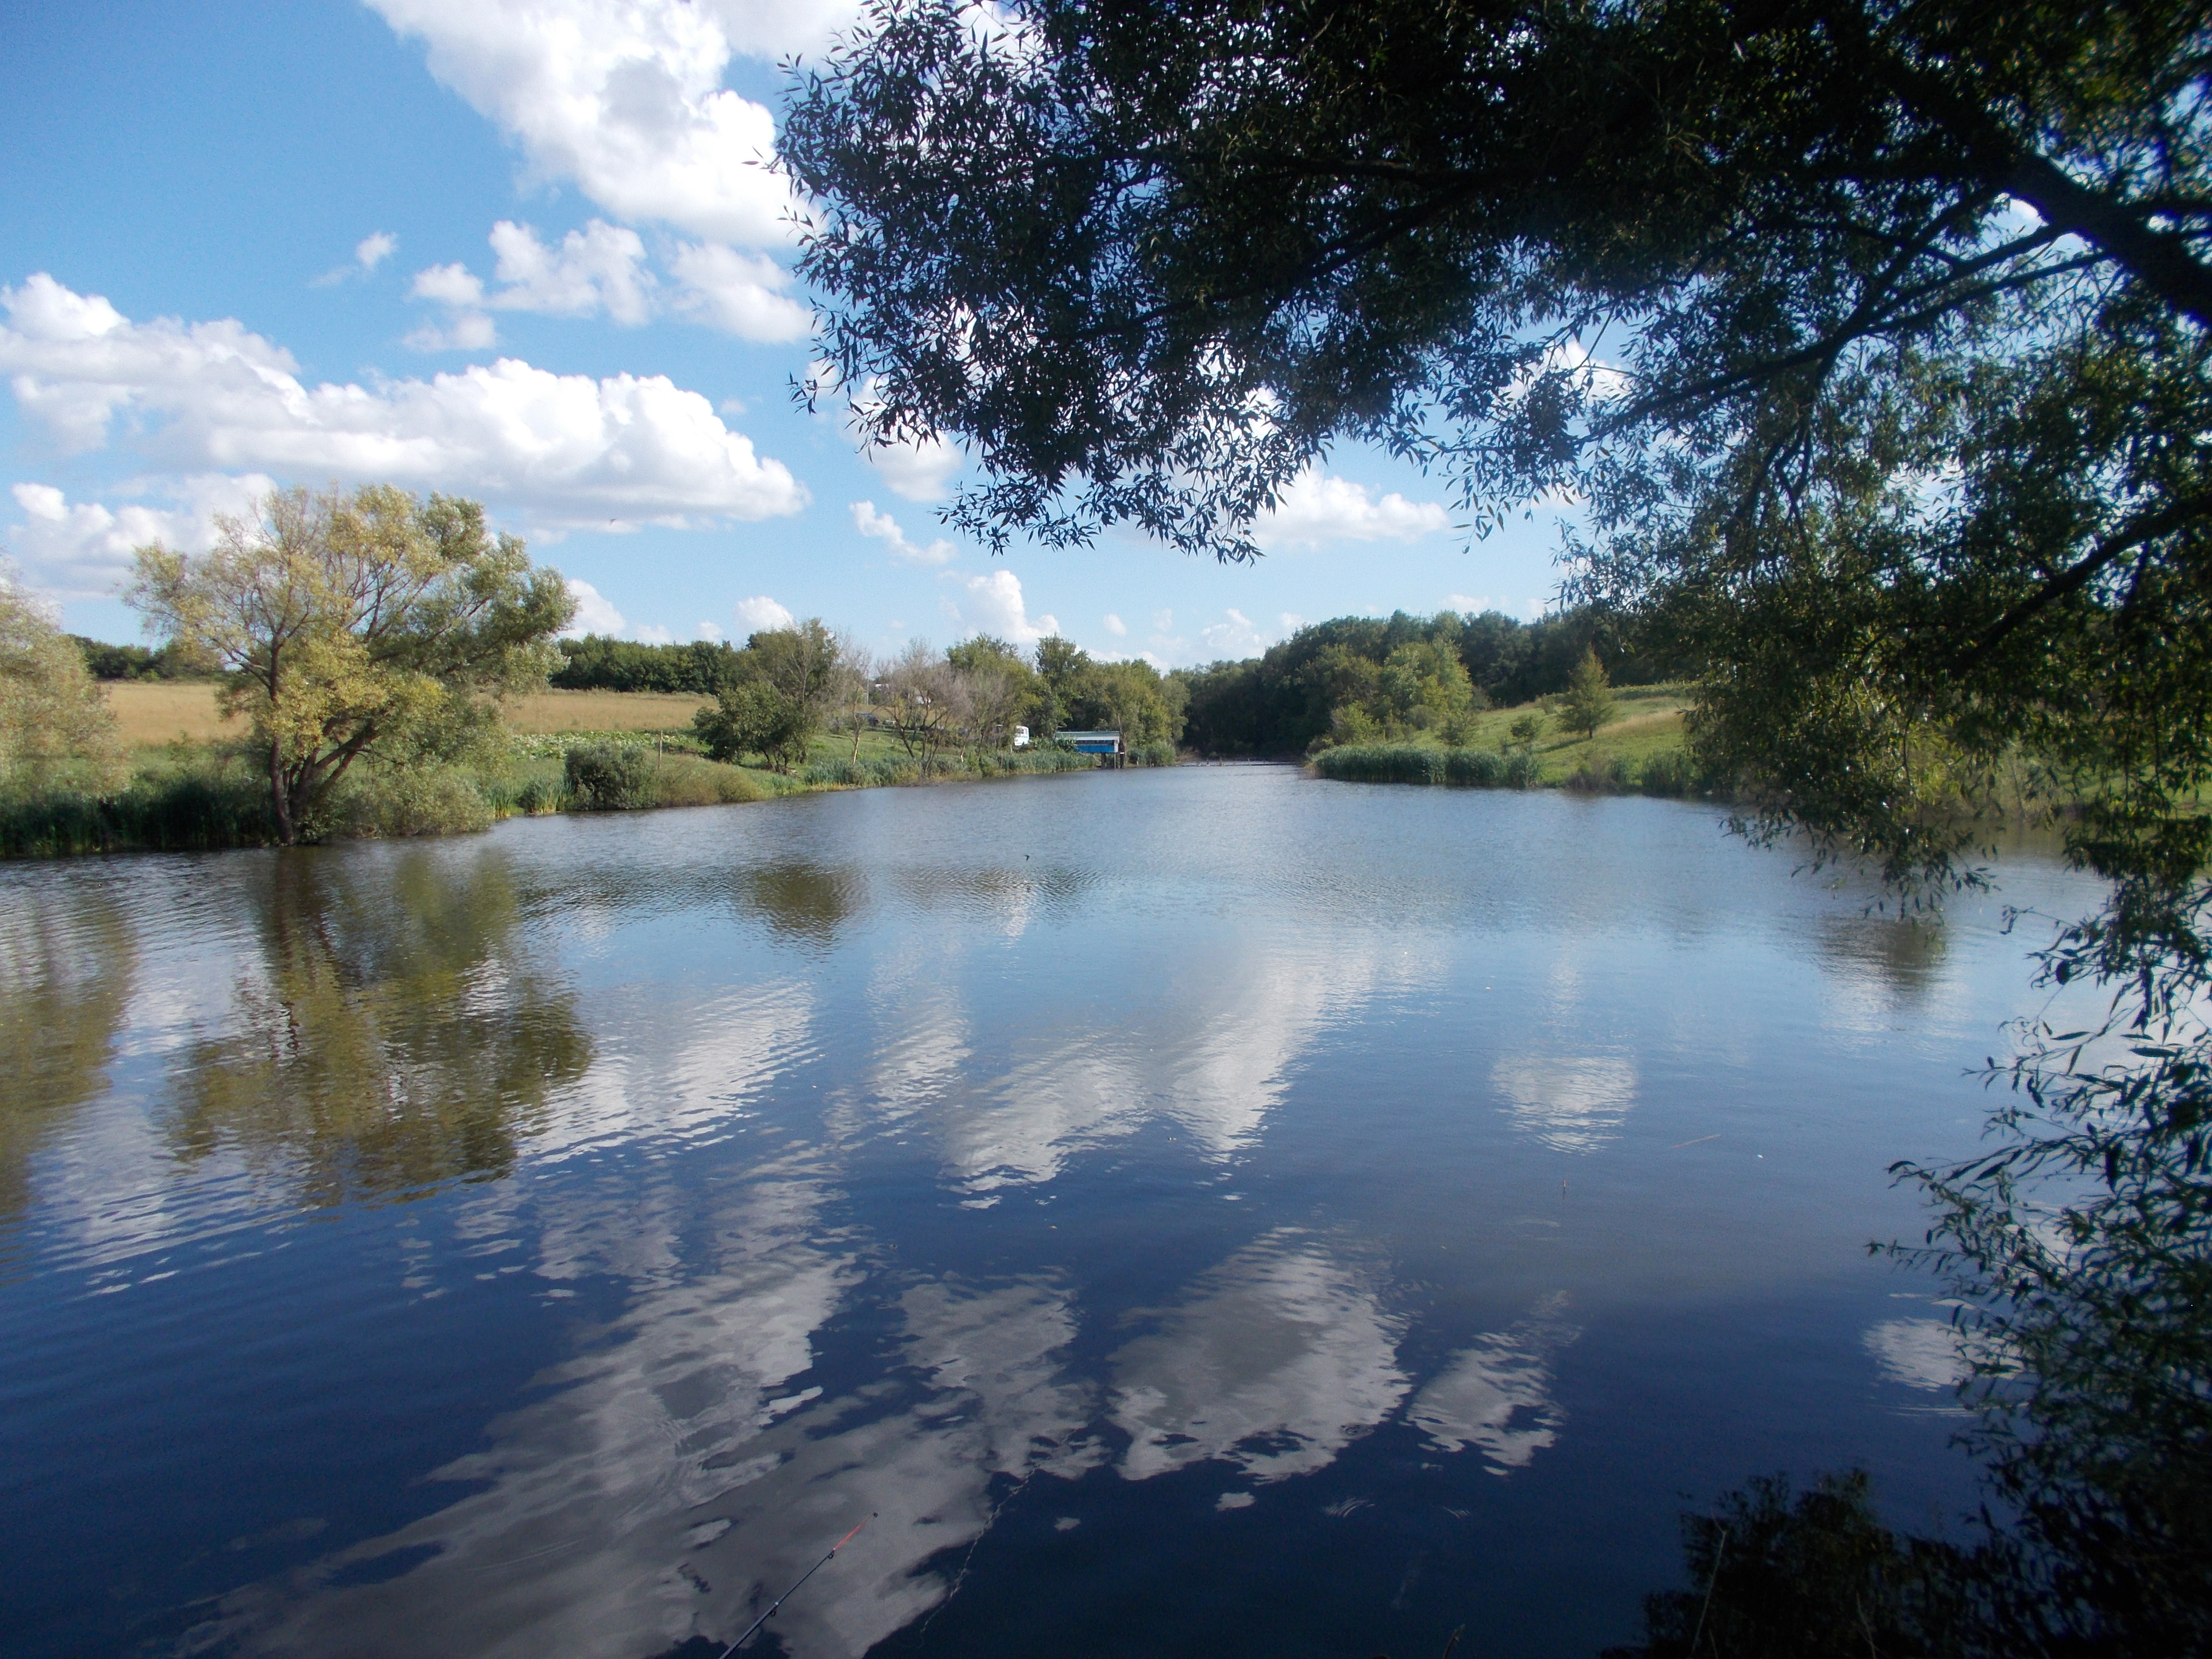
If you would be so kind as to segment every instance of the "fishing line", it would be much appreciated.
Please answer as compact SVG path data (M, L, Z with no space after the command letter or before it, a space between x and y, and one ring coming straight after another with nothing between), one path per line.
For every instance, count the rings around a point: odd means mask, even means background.
M724 1650L719 1659L728 1659L750 1640L793 1595L872 1519L877 1517L876 1512L871 1512L835 1544L823 1557L769 1606L738 1638Z

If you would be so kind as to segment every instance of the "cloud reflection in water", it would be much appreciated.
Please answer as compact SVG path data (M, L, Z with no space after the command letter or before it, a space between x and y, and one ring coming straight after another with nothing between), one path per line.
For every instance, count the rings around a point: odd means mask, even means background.
M1131 1437L1121 1472L1137 1481L1207 1459L1221 1459L1267 1482L1326 1468L1351 1441L1376 1426L1395 1411L1409 1387L1395 1358L1400 1322L1383 1310L1373 1276L1332 1259L1318 1240L1287 1228L1275 1231L1201 1278L1190 1300L1166 1314L1159 1332L1127 1343L1115 1357L1111 1419Z

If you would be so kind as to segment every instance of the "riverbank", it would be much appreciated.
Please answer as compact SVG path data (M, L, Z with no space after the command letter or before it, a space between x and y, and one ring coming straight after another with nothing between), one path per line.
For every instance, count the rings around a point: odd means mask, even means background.
M504 817L575 811L624 811L761 801L793 794L1094 769L1098 757L1046 747L1012 751L949 750L908 754L881 733L817 738L806 763L787 772L719 763L700 754L688 732L611 726L591 732L509 732L500 750L459 765L388 765L366 761L334 789L310 838L319 842L477 833ZM140 851L204 851L274 844L266 775L237 741L196 741L183 734L165 747L137 749L128 781L112 789L63 787L0 795L0 858L33 859Z
M1434 732L1407 739L1344 744L1320 750L1306 763L1316 775L1337 781L1521 789L1556 787L1588 793L1642 793L1673 797L1713 793L1713 781L1698 776L1686 746L1683 719L1686 701L1680 687L1660 686L1617 689L1616 717L1589 735L1559 731L1559 715L1548 701L1481 712L1468 720L1455 744Z

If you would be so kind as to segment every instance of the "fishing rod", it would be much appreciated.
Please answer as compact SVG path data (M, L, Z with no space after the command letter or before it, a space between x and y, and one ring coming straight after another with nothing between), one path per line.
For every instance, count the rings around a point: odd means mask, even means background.
M876 1512L871 1512L835 1544L823 1557L769 1606L738 1638L724 1650L719 1659L728 1659L747 1643L793 1595L872 1519L877 1517Z

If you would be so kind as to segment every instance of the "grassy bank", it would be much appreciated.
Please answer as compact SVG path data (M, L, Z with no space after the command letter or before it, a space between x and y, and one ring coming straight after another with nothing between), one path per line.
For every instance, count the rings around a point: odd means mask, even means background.
M1321 750L1310 763L1318 776L1350 781L1419 783L1479 787L1561 787L1591 793L1630 793L1679 795L1699 792L1684 744L1682 714L1686 701L1675 687L1622 688L1616 692L1618 717L1589 738L1559 731L1557 716L1540 703L1482 712L1469 722L1462 744L1453 745L1427 733L1412 740L1340 745ZM1515 739L1514 725L1534 714L1544 727L1532 744Z
M907 752L890 736L876 732L817 738L805 763L787 773L716 762L702 756L687 725L694 698L597 692L524 700L536 724L555 711L592 726L556 732L511 729L500 752L469 765L386 767L365 761L334 790L313 832L321 840L479 832L501 817L551 812L629 811L760 801L793 793L1091 769L1097 760L1056 749ZM0 857L48 857L135 850L204 850L267 845L275 840L265 775L215 713L211 686L122 684L109 688L135 743L131 775L120 788L98 789L58 782L38 790L0 793ZM145 740L166 725L174 728L166 744ZM1170 750L1145 757L1154 764L1172 762Z

